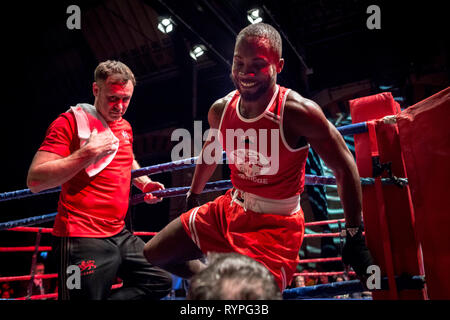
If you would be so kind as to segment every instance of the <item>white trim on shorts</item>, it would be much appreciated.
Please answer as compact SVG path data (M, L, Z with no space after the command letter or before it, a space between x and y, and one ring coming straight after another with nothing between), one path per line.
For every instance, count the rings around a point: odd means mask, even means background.
M196 216L197 213L200 208L200 207L201 206L197 207L191 212L189 219L189 223L188 226L191 234L191 238L193 241L198 247L201 251L200 243L198 235L195 224L195 220Z

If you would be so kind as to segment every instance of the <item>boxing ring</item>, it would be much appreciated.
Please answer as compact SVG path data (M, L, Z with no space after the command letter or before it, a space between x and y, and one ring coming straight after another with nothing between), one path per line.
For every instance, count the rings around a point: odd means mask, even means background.
M434 214L420 212L425 199L416 193L420 192L419 184L425 183L420 172L416 172L420 167L413 168L408 158L414 148L399 133L399 129L412 135L413 125L411 130L406 128L408 122L413 123L411 115L414 111L419 123L423 122L424 115L432 113L433 119L443 117L450 114L450 87L402 112L389 92L350 101L353 124L336 128L343 135L355 135L356 159L363 189L363 213L366 241L376 263L381 269L381 288L372 291L374 300L389 299L449 299L450 277L440 273L444 267L435 262L431 263L430 253L435 254L436 234L430 235L424 228L430 224L430 220L442 219ZM41 237L52 232L51 228L34 227L37 225L55 219L56 212L17 220L0 223L0 232L27 232L36 234L36 240L33 246L17 247L0 247L0 254L8 252L33 252L30 275L0 277L0 283L16 281L29 281L30 285L34 279L56 279L58 274L35 275L36 259L39 252L53 250L48 246L40 246ZM302 299L329 298L368 290L359 280L352 280L283 290L283 299ZM195 167L197 157L141 168L132 172L132 178L147 175L152 175ZM23 199L61 191L59 187L33 194L29 189L0 193L0 202ZM165 198L185 196L190 187L175 187L152 192L154 196ZM305 185L336 185L334 176L323 176L305 175ZM203 192L214 192L226 190L232 186L229 179L207 183ZM57 299L57 293L33 295L29 289L27 296L11 300L26 300ZM329 272L297 273L293 275L313 276L354 275L353 271L343 271ZM344 230L344 219L336 219L322 221L306 222L305 227L317 226L338 223L340 230ZM334 233L323 233L305 234L304 239L330 237L344 239L345 231ZM300 259L300 264L333 262L342 261L341 257ZM135 205L144 201L145 193L130 197L130 205ZM443 244L444 252L440 259L449 259L450 240ZM138 236L154 236L156 232L139 231L133 233ZM434 229L444 230L450 225L448 218ZM444 158L449 158L450 138L446 141ZM401 141L411 149L396 148ZM436 126L444 130L446 124L441 121ZM434 135L431 140L423 139L427 144L435 143ZM111 289L120 288L123 284L117 283ZM445 240L449 237L443 233L439 239ZM415 227L419 220L424 226ZM448 162L445 169L448 176ZM435 198L434 192L430 197ZM392 121L395 114L396 121Z

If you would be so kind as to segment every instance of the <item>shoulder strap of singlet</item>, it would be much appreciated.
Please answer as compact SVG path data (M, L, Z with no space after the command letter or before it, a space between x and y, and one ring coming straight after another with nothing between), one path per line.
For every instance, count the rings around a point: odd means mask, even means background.
M290 89L285 88L281 86L278 86L279 88L277 95L277 96L270 107L265 111L265 117L277 123L279 123L281 118L282 112L287 95L289 93Z
M229 107L232 103L232 101L236 101L239 96L239 94L238 90L234 90L226 95L224 98L225 102L225 106L223 111L221 117L218 129L221 130L223 120L225 116L225 115L230 108Z

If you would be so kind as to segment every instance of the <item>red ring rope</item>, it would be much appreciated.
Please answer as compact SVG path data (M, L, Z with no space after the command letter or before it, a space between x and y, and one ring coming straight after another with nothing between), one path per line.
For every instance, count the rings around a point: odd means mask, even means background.
M35 246L27 246L23 247L0 247L0 252L34 252L36 248ZM49 246L40 246L42 247L38 247L38 251L51 251L53 247Z
M333 257L329 258L325 258L307 259L302 259L300 260L300 264L313 263L329 262L338 261L342 261L342 258L340 257Z
M304 276L312 277L327 276L344 275L347 273L343 271L338 271L340 272L312 272L294 273L293 275L294 277L299 275ZM350 275L356 275L356 273L352 271L351 271L346 274Z
M31 276L29 275L25 275L23 276L14 276L0 277L0 282L20 281L27 281L31 279ZM37 279L48 279L57 278L58 274L54 273L52 274L43 274L35 275L34 278Z
M16 227L6 230L6 231L27 232L37 232L46 233L51 233L53 229L51 228L28 227L27 227ZM309 222L305 223L305 227L317 226L330 224L342 222L345 222L345 219L336 219L332 220L328 220ZM157 233L155 232L134 232L135 235L154 235Z

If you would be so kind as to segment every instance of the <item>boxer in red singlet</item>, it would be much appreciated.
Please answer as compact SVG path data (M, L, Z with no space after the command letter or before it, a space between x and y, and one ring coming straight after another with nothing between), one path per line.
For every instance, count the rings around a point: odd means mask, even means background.
M358 231L361 223L361 188L356 164L342 137L336 129L326 118L318 105L292 90L277 85L277 74L283 70L284 61L281 57L281 36L271 25L261 23L245 27L237 37L234 53L231 77L237 89L213 104L210 109L208 119L211 128L216 129L210 140L205 143L197 165L187 201L192 208L173 221L146 244L144 254L149 261L181 276L189 277L205 267L198 258L209 252L236 252L249 256L266 266L275 277L281 291L290 283L299 261L298 255L304 233L304 216L299 204L304 184L306 159L310 145L318 153L335 174L347 225L350 231ZM233 188L213 201L200 206L195 202L217 166L204 160L208 145L219 139L228 157Z

